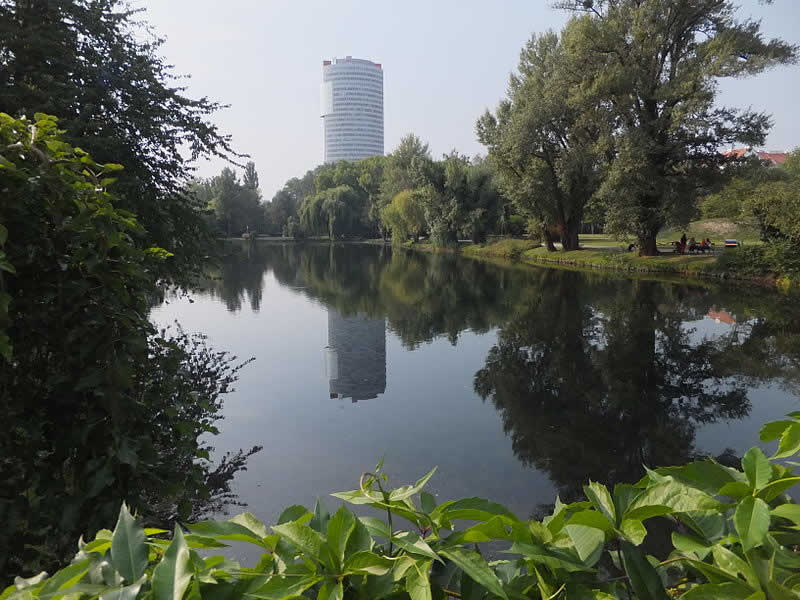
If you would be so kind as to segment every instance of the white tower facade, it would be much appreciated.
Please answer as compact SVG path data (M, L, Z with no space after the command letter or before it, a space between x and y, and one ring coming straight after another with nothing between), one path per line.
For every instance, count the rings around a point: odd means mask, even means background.
M355 161L384 153L383 69L380 63L349 57L323 61L323 82L321 88L321 114L324 125L324 162L330 163L342 160Z

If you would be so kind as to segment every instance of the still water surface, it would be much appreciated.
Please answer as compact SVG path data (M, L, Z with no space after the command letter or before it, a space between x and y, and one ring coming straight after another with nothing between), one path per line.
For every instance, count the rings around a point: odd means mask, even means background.
M187 330L205 332L214 346L255 361L243 370L235 392L226 397L221 434L214 441L217 454L262 445L237 478L236 491L249 510L269 524L290 504L313 505L315 497L356 487L359 475L385 456L385 469L397 485L413 480L435 465L440 469L429 486L440 499L479 495L501 502L521 516L535 515L559 493L564 500L574 497L589 478L609 483L638 480L643 467L679 463L704 454L731 461L756 442L760 425L800 408L796 392L800 378L800 308L794 300L768 291L701 284L625 280L614 276L521 266L500 266L449 255L430 255L367 245L259 245L238 248L189 301L176 299L154 310L153 318L163 326L177 320Z

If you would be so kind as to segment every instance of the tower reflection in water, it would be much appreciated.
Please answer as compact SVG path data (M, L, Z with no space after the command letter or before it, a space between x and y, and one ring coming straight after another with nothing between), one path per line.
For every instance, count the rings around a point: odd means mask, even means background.
M375 398L386 391L386 328L385 319L376 319L360 314L344 316L334 309L328 308L328 345L326 349L326 368L331 398L350 398L353 402Z

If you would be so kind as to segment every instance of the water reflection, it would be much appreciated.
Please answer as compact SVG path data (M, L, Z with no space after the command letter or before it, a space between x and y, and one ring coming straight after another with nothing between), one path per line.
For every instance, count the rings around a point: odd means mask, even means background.
M495 405L513 442L514 451L521 461L547 471L565 497L575 498L588 478L611 484L639 479L643 465L655 466L686 462L696 453L694 442L697 425L748 416L750 405L744 384L717 372L714 365L723 350L687 323L693 316L681 296L692 292L680 286L638 282L623 285L589 284L581 274L543 270L537 292L522 311L499 330L498 344L491 349L484 368L475 375L475 391Z
M518 463L547 475L564 499L574 498L589 478L612 483L639 479L644 467L680 463L711 452L697 436L716 423L733 423L750 418L755 400L770 390L790 407L800 379L800 309L794 299L756 288L727 288L717 284L628 280L611 275L489 264L447 254L433 255L354 244L254 245L245 253L231 253L216 277L208 280L209 290L233 312L270 304L258 284L268 272L282 285L313 300L328 311L327 370L330 395L356 400L403 393L413 387L404 381L387 385L386 363L408 365L407 354L423 350L434 358L412 375L415 379L448 394L447 400L429 401L427 411L404 435L409 448L387 448L379 438L370 449L369 461L386 452L405 452L420 467L459 459L413 454L422 442L413 436L426 420L447 423L448 415L439 415L436 406L483 402L495 409ZM464 369L463 380L441 381L433 348L442 338L457 346L466 332L489 341L480 368ZM756 440L719 438L712 452L727 463ZM403 402L383 403L386 422L407 421ZM403 346L387 353L386 330ZM487 448L482 452L498 454L500 450Z
M328 345L326 349L326 370L329 381L330 398L349 398L354 402L376 398L386 390L386 351L385 320L370 318L360 314L344 316L331 307L328 311Z

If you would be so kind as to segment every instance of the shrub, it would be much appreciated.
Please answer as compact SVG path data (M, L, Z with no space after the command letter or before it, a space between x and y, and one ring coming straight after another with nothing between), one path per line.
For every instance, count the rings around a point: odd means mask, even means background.
M760 276L772 274L794 278L800 277L800 246L787 239L776 239L763 245L755 246L748 246L732 249L726 249L717 260L716 269L725 272L734 272L738 274L749 276Z
M205 507L211 512L230 499L230 479L243 466L247 453L233 454L215 468L210 461L206 434L215 434L214 423L220 418L221 396L231 389L238 369L226 353L212 351L199 336L157 333L147 317L159 283L160 265L171 256L161 248L140 248L145 232L133 214L119 209L110 190L121 165L96 163L87 153L64 142L56 117L36 113L31 121L0 113L0 410L9 424L0 436L0 479L9 493L0 494L0 571L48 568L72 554L74 538L107 522L117 513L118 499L127 497L147 517L157 521L198 518Z
M517 237L525 235L526 226L526 222L525 218L520 215L511 215L507 221L506 225L508 234Z
M301 506L288 507L271 528L246 513L227 521L207 521L188 526L188 532L177 526L171 540L164 539L165 530L143 530L123 504L114 532L102 529L90 543L81 542L72 564L54 574L17 580L0 595L1 600L124 598L187 599L213 598L278 600L292 598L441 600L446 598L511 599L539 598L661 600L677 596L690 600L713 598L791 599L800 597L800 556L793 550L800 542L800 508L786 494L800 479L791 467L778 462L800 451L800 412L785 420L767 424L761 431L761 441L780 440L777 452L770 459L758 448L751 448L741 460L741 470L708 459L681 466L649 470L637 484L619 484L612 490L592 481L584 487L585 499L567 505L557 500L552 514L542 520L521 520L500 504L477 498L438 503L423 489L433 470L412 485L386 490L386 477L379 469L361 476L358 489L333 495L346 503L375 509L387 519L355 515L344 505L331 517L319 501L313 512ZM671 553L658 558L644 554L643 545L653 518L672 522ZM232 540L257 546L262 555L255 567L244 567L223 556L209 554ZM500 560L489 560L477 545L491 542L504 547ZM400 517L412 527L399 528Z

